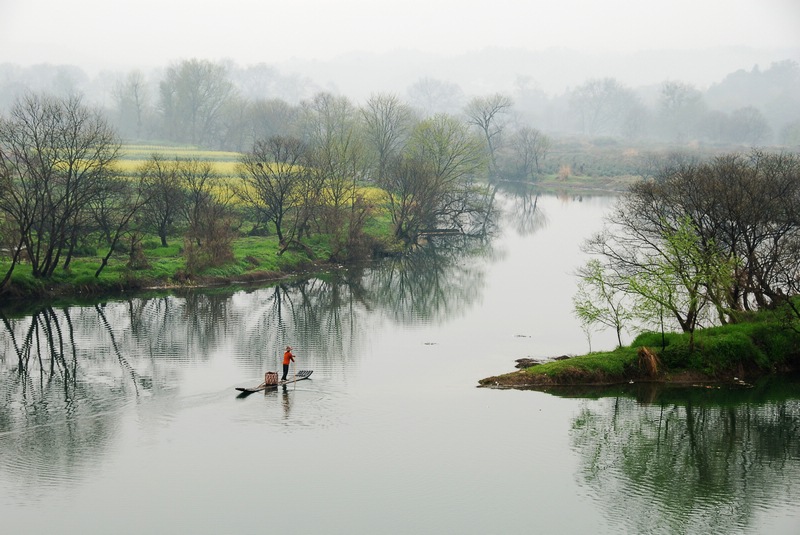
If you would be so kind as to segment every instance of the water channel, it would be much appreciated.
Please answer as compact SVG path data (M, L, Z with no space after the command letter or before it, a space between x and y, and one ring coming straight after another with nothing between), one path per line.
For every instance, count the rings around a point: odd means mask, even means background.
M579 244L595 230L614 199L605 197L507 195L500 198L505 214L492 242L459 244L437 242L413 257L387 260L378 265L268 286L137 296L98 302L3 312L0 328L0 531L4 533L175 533L214 534L269 530L310 534L663 533L800 533L800 383L789 380L764 382L745 388L644 389L634 385L601 391L536 392L477 388L477 379L513 370L515 358L586 353L590 343L571 311L575 269L584 260ZM293 345L300 369L313 369L311 379L264 393L238 397L235 387L259 384L265 371L278 369L281 348ZM610 332L592 334L592 349L611 349L616 337Z

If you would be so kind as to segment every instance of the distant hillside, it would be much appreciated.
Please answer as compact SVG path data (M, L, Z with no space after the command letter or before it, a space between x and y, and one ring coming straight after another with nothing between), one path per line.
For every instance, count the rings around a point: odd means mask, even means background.
M452 56L433 56L409 50L380 54L360 53L347 55L325 62L298 60L275 65L284 73L290 73L309 78L322 88L336 90L357 100L365 99L372 92L391 91L402 95L411 84L425 76L457 83L468 96L493 91L512 91L520 81L536 87L553 96L594 77L613 77L631 87L657 84L665 80L679 80L693 84L702 90L721 80L728 74L742 69L750 70L757 65L766 70L772 63L789 59L800 62L800 49L786 49L770 50L726 47L701 50L668 50L631 53L583 53L561 48L538 51L494 48Z

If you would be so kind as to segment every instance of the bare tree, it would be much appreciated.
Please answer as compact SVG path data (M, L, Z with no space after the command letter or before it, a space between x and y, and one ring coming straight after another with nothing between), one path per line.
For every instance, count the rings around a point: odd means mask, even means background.
M368 144L375 153L377 160L377 177L378 181L384 176L389 159L400 151L408 136L412 125L413 113L410 107L400 101L397 96L384 94L373 94L368 100L361 112L365 125L365 136Z
M106 182L114 178L113 163L116 159L119 147L115 134L99 113L84 106L80 97L57 98L45 95L29 94L15 103L8 119L0 120L0 164L3 168L0 196L0 209L14 225L21 244L31 262L33 276L45 278L52 276L63 254L67 265L85 222L86 210Z
M333 237L334 245L343 249L352 236L353 228L351 224L363 219L362 211L366 207L357 182L365 177L367 168L367 151L357 109L344 97L339 97L326 93L320 93L304 105L304 123L309 145L307 164L312 175L316 176L315 184L322 185L324 196L314 215L323 232Z
M612 135L621 135L625 127L625 123L632 111L637 110L636 106L638 102L632 92L624 87L616 80L612 78L605 78L601 79L591 79L578 87L570 94L570 106L573 112L578 116L583 134L592 136L601 134Z
M184 206L184 216L188 226L185 238L185 249L187 268L192 272L211 266L220 265L233 259L234 220L231 205L234 194L214 173L209 162L194 159L180 160L178 172L183 188L186 192L187 200Z
M729 133L731 141L753 147L758 146L768 141L772 136L771 129L763 113L753 106L748 106L734 110L731 114L729 128Z
M256 141L265 140L275 136L288 137L300 137L298 122L301 108L291 105L282 99L259 99L249 103L246 110L248 116L245 128L243 143L249 149Z
M666 81L662 85L659 103L659 107L661 126L669 140L681 142L687 141L695 133L698 122L705 112L706 108L702 93L693 86L685 83L673 81Z
M95 278L99 276L108 263L121 239L129 233L138 233L138 216L142 207L149 202L148 194L150 193L145 187L144 177L140 175L137 179L132 181L124 180L108 181L90 204L89 209L98 227L108 249L106 253L101 259L101 264L95 272ZM132 246L131 257L136 253Z
M304 184L303 174L308 173L303 166L306 148L304 143L298 138L275 136L265 141L257 141L250 152L242 156L240 163L240 174L243 184L237 190L237 195L254 210L260 223L272 222L280 243L285 243L287 239L294 237L300 202L303 198L299 190ZM289 225L287 234L286 221L289 216L294 217Z
M144 227L155 232L160 239L162 247L168 247L168 238L174 231L178 218L183 210L183 206L186 200L179 175L180 160L168 160L156 153L138 169L138 174L141 179L148 201L141 210Z
M462 106L464 97L462 89L456 84L428 77L423 77L409 87L407 91L410 103L425 116L428 117L438 113L456 113Z
M465 124L450 116L439 114L418 124L403 154L393 159L382 185L387 190L396 236L408 242L414 242L423 230L434 230L440 227L455 230L463 230L465 226L476 220L483 220L489 205L481 195L481 189L473 186L471 179L475 173L482 169L485 162L481 139L471 134Z
M168 68L164 79L160 85L160 106L166 134L172 140L197 144L202 144L217 137L220 126L220 115L224 105L235 93L234 87L228 78L226 67L222 64L196 59L183 61Z
M522 178L530 180L536 180L541 172L541 164L545 159L551 144L550 139L540 131L534 128L525 126L512 133L509 144L511 165L508 174L516 178Z
M496 176L497 172L496 152L499 147L505 126L502 116L508 113L512 105L512 98L499 93L483 97L476 97L470 100L465 109L468 123L479 129L486 143L489 156L489 171L491 175Z
M151 104L145 77L141 71L135 70L130 72L123 81L118 81L112 89L112 96L115 102L117 115L117 126L124 135L137 139L142 139L144 131L144 122Z

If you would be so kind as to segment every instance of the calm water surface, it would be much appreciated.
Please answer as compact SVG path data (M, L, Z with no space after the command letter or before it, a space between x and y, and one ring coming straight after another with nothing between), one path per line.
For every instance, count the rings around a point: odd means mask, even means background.
M0 331L0 523L1 533L234 533L253 530L312 533L800 533L800 390L796 381L758 385L751 388L644 391L635 386L604 392L518 392L476 388L478 379L513 369L515 358L585 353L589 342L570 312L575 269L582 261L579 245L599 224L611 198L503 197L507 215L495 241L456 249L440 242L419 257L267 288L132 298L82 306L39 308L23 316L5 311ZM233 388L260 383L264 371L278 369L281 347L293 345L300 369L314 369L312 379L268 393L239 397ZM594 334L593 349L613 348L613 333Z

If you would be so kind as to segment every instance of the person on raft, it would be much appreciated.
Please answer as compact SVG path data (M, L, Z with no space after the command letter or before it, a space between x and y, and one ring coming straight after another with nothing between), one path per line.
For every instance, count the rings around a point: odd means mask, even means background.
M294 361L294 356L291 351L293 351L291 347L287 345L283 357L283 373L282 380L286 382L289 369L289 364Z

